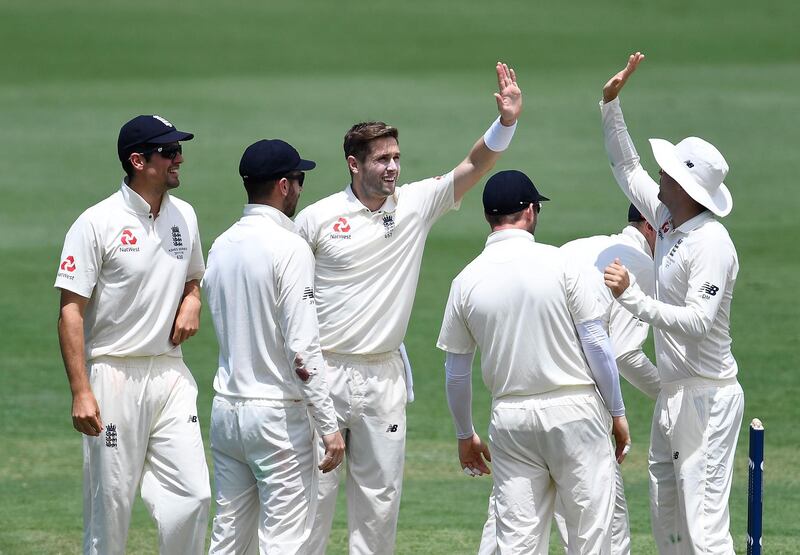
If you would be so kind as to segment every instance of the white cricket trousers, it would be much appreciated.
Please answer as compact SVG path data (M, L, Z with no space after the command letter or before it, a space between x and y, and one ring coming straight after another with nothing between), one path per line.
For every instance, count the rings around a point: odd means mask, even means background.
M560 497L570 541L567 553L600 555L611 554L611 527L616 491L614 450L610 438L611 418L594 388L590 386L562 387L552 392L532 396L506 397L494 400L490 423L489 434L494 480L497 550L501 554L548 554L550 530L556 497Z
M317 502L317 485L320 472L317 468L316 451L311 424L305 402L289 400L244 399L216 394L212 405L210 437L214 465L215 505L210 554L251 554L290 555L307 552L304 545L308 539Z
M619 465L616 463L616 492L611 531L612 537L611 554L616 555L630 555L631 549L629 518L626 499L624 493L624 485ZM487 521L484 526L478 555L493 555L497 554L496 527L494 508L494 494L491 493L489 500ZM560 497L556 497L554 519L560 539L564 548L565 553L568 553L569 533L563 514L563 507Z
M124 554L136 488L141 485L141 496L157 526L160 554L199 554L204 551L210 496L209 478L196 407L197 384L181 358L160 356L156 357L100 357L88 363L90 384L98 403L104 428L99 437L83 436L84 466L84 553L105 555Z
M405 407L407 398L404 367L398 351L383 354L345 356L324 352L328 373L327 378L342 433L346 443L345 462L335 470L320 477L320 500L310 542L312 554L324 555L331 529L342 468L346 466L347 477L346 482L349 540L349 553L353 555L394 553L396 531L402 488L406 425Z
M734 549L729 530L729 515L728 502L732 481L734 456L743 415L744 399L742 390L736 379L720 380L694 378L663 385L655 407L652 425L649 458L651 513L653 532L660 554L734 554Z

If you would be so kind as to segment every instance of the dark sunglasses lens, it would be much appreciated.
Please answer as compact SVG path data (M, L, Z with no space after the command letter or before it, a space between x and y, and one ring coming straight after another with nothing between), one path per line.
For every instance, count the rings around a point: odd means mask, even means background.
M303 186L305 177L305 173L300 173L298 179L299 185L302 186Z
M182 147L180 144L163 147L157 149L157 150L161 156L170 160L174 160L179 154L182 154Z

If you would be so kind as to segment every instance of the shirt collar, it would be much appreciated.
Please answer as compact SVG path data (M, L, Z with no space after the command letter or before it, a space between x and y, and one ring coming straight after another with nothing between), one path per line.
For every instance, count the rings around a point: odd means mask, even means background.
M366 210L366 211L371 212L355 195L352 189L352 183L345 188L345 194L348 206L351 210L356 211ZM393 212L396 210L397 202L397 188L391 196L387 197L384 203L375 213Z
M713 214L708 210L704 210L703 212L688 220L674 230L686 234L707 222L714 219Z
M133 212L139 215L148 216L151 214L151 207L141 196L128 185L126 176L123 180L120 188L123 200L126 206ZM165 209L170 203L170 196L168 192L165 192L162 197L161 207L158 213L163 213Z
M635 242L640 248L643 252L648 254L652 259L653 253L647 240L643 234L632 226L629 225L622 229L621 234L629 238Z
M280 226L290 231L294 231L294 224L292 220L279 210L271 206L262 204L245 204L243 212L243 217L254 216L262 216L270 219Z
M535 243L535 239L533 235L527 231L520 229L506 229L493 232L487 237L486 246L511 239L524 239Z

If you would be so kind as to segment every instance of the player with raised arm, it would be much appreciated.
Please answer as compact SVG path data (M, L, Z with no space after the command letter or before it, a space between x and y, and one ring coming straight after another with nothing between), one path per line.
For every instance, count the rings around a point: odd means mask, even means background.
M490 170L511 141L523 103L514 70L499 62L496 66L498 91L494 94L500 116L474 144L465 159L447 174L399 186L400 154L397 129L382 122L367 122L354 125L345 135L344 152L352 183L343 190L304 209L295 220L300 234L307 240L316 258L315 282L321 344L328 369L328 379L346 445L349 553L393 553L403 477L407 393L405 373L399 348L405 335L416 290L424 244L431 227L443 214L457 207L465 194ZM312 536L312 553L324 553L332 522L340 470L324 475L320 486L321 504Z
M737 379L738 367L731 351L730 314L733 291L739 267L736 250L724 226L717 219L729 214L734 203L724 182L729 166L715 146L697 137L687 137L675 145L663 139L650 139L652 151L660 169L657 183L643 170L624 121L618 94L645 56L638 52L630 56L625 67L604 85L601 109L606 148L616 180L624 192L657 231L655 247L655 297L646 295L636 283L632 283L624 266L617 261L606 268L605 281L620 304L654 328L656 362L662 384L652 422L649 462L652 524L657 546L661 553L733 553L733 545L729 530L728 501L731 487L734 455L744 409L744 396Z

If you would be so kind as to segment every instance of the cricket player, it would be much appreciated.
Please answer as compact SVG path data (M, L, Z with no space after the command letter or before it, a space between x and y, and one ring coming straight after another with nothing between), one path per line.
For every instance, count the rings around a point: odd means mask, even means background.
M62 292L58 328L61 350L73 398L72 411L73 427L83 434L84 470L84 554L124 554L135 491L141 483L141 496L157 525L161 554L198 554L204 550L210 492L208 474L196 408L197 384L182 359L181 344L198 330L201 301L199 287L204 265L196 217L190 205L168 193L180 185L180 168L183 161L181 141L192 140L193 134L177 130L168 120L156 115L138 115L119 130L118 155L126 174L119 191L85 211L67 232L55 285Z
M569 536L569 553L611 553L611 524L616 492L615 465L623 460L630 441L614 355L601 321L606 308L595 298L580 272L558 248L536 243L534 233L544 200L526 174L514 170L499 172L486 181L483 198L485 216L492 230L483 252L456 277L452 284L437 345L446 352L447 396L457 433L460 464L467 475L489 474L488 459L493 462L497 553L548 554L550 527L557 495L560 499ZM472 428L471 369L476 347L480 348L483 379L493 398L489 432L491 452ZM609 430L613 430L617 450L611 445Z
M244 151L239 167L248 199L242 218L220 236L212 246L203 283L220 349L219 367L214 380L215 396L212 409L210 434L216 490L216 505L210 553L240 554L245 553L282 554L303 553L313 520L317 501L317 466L313 429L319 433L325 447L325 458L317 465L323 473L333 470L344 457L344 444L329 393L319 342L314 290L314 258L306 242L295 234L292 220L304 182L305 172L314 168L316 163L303 159L293 147L280 139L257 141Z
M500 115L465 157L450 173L397 187L401 168L397 129L379 121L356 124L345 135L344 152L352 182L345 189L306 208L295 219L299 232L308 242L316 258L315 282L321 344L328 369L328 380L347 448L346 452L349 543L350 554L393 553L403 477L407 393L405 371L399 349L406 332L416 288L425 240L432 225L445 213L458 207L461 199L492 166L511 141L522 106L522 96L513 70L499 62L496 67L499 88L495 96ZM339 471L323 475L320 486L320 505L312 536L312 553L324 554L333 519L339 476Z
M605 270L605 280L619 304L654 327L655 349L662 387L653 414L649 460L652 527L660 553L733 553L728 506L735 450L744 409L744 396L736 377L738 369L732 353L729 329L732 296L739 265L735 248L724 226L713 216L724 217L732 210L732 197L723 182L729 169L725 159L713 145L698 137L689 137L674 145L663 139L650 139L653 154L660 167L658 184L643 170L624 121L617 94L645 56L638 52L630 56L626 67L605 83L601 108L606 148L616 180L629 199L657 229L655 249L655 297L646 295L638 285L631 282L625 267L617 261Z
M648 335L649 325L635 317L617 303L605 285L603 275L606 266L616 259L622 260L645 292L653 293L653 248L656 234L654 229L634 206L630 205L627 212L628 225L618 234L593 236L570 241L561 247L561 251L584 272L584 285L606 308L601 320L609 336L619 373L648 397L656 399L660 387L657 369L644 353L642 347ZM629 520L623 480L618 464L615 468L616 493L612 523L612 554L625 555L631 553ZM483 531L479 555L490 555L496 553L496 542L494 500L490 497L488 517ZM554 517L560 537L567 553L569 553L569 533L562 515L561 501L557 498Z

